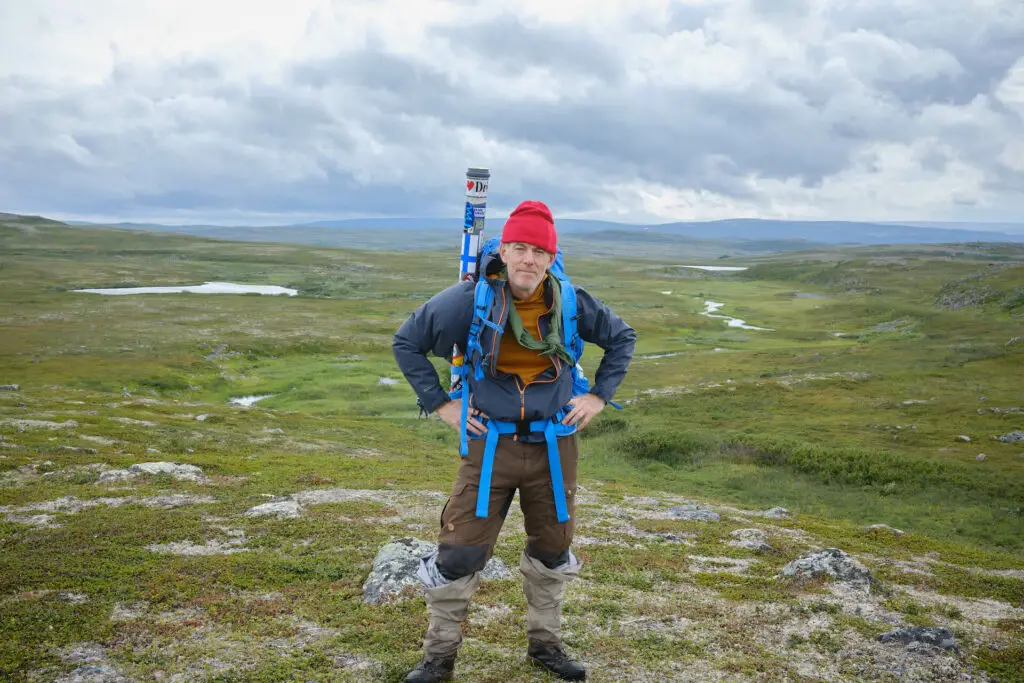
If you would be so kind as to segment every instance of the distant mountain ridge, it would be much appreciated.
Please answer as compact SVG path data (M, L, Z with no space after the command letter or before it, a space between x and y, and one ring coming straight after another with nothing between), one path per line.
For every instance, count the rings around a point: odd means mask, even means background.
M758 240L805 240L811 242L833 244L890 244L968 242L1024 242L1024 224L1000 223L1003 228L1018 227L1017 233L989 230L973 230L961 227L932 227L939 224L915 224L847 221L806 221L740 218L705 221L641 224L585 219L563 219L555 221L560 233L578 235L607 231L636 231L638 237L647 232L662 233L707 239ZM299 224L298 226L351 229L407 229L451 232L461 229L458 220L438 218L368 218L318 221ZM504 224L503 219L488 219L486 229L491 234L497 233Z
M782 240L835 245L917 244L973 242L1001 242L1024 243L1024 223L994 223L1001 229L972 230L961 227L964 223L908 222L822 221L738 218L709 221L675 222L656 224L642 224L586 219L561 219L556 221L559 233L568 236L601 239L601 233L614 233L620 239L625 234L633 233L639 241L652 233L700 239L773 241ZM384 233L401 234L415 233L420 237L458 234L461 230L461 222L457 217L398 218L361 218L337 220L324 220L275 226L178 225L134 222L102 223L79 221L65 221L71 225L87 225L155 231L177 232L238 239L247 231L265 237L270 234L309 237L310 232L337 230L352 233L373 231L383 238ZM502 218L488 218L484 231L487 236L499 235L504 223Z

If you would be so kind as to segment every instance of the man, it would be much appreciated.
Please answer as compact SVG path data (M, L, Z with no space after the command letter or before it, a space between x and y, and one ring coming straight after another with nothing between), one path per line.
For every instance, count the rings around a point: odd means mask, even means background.
M430 622L424 640L425 656L405 680L409 683L425 683L450 679L462 637L461 625L517 489L528 538L520 563L527 604L528 657L566 680L585 680L585 668L565 654L561 641L562 596L565 583L578 575L581 565L570 549L574 531L578 430L584 428L611 400L625 375L635 347L635 331L600 301L576 285L579 336L605 350L589 392L572 398L572 359L561 338L561 284L548 270L557 255L557 238L552 213L543 202L524 201L512 212L503 229L498 259L487 255L479 265L480 279L495 290L481 340L485 370L480 380L470 371L464 378L472 392L467 420L468 455L462 458L453 490L442 512L438 551L422 559L419 575L424 584ZM423 408L457 430L461 425L461 399L450 399L426 353L450 359L454 343L465 351L474 305L474 282L459 282L431 298L407 319L394 336L393 350L398 365L417 394ZM557 438L557 456L549 453L545 433L530 430L530 425L551 419L570 433ZM500 423L515 423L515 432L498 437L492 463L485 466L485 435ZM489 472L489 493L481 490L481 472ZM558 462L564 492L554 491ZM564 507L556 511L556 497Z

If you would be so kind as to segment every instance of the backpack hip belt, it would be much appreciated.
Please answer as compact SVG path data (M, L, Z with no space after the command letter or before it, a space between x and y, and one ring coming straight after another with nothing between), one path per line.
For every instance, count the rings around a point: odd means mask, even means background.
M565 522L569 519L557 438L575 433L577 429L576 425L563 425L561 420L567 411L564 407L558 414L550 419L528 422L529 432L544 434L547 447L547 455L558 522ZM475 515L479 518L487 518L494 458L500 435L521 434L524 422L507 422L488 419L487 424L488 431L485 436L472 438L486 438L485 447L479 484Z

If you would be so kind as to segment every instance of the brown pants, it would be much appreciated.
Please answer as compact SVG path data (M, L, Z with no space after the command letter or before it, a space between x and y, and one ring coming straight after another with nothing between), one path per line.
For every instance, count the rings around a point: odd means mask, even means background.
M494 546L517 489L528 537L526 553L553 568L566 560L573 537L579 436L575 433L558 439L558 445L569 520L565 522L558 522L555 506L546 443L525 444L504 436L499 439L494 459L487 518L479 518L475 515L485 439L470 440L468 455L462 459L451 495L442 511L437 566L447 578L454 580L482 569L493 553Z

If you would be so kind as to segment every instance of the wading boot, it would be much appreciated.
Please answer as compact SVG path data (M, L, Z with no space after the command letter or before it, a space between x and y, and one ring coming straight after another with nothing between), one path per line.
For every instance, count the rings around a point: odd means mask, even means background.
M426 654L416 667L406 676L405 683L436 683L451 680L456 659L455 655L443 658L433 658Z
M416 668L407 675L406 683L433 683L451 679L458 649L462 641L461 622L466 618L471 599L480 583L480 574L478 572L434 588L425 588L424 592L429 618L429 623L423 643L425 653L423 658Z
M557 675L563 680L585 680L586 674L583 666L566 655L561 645L561 626L562 600L565 583L576 578L582 565L572 558L572 562L551 569L535 558L523 553L520 564L520 570L524 577L523 586L527 601L527 633L529 642L528 655L531 661L542 666Z
M579 663L573 660L557 645L538 643L530 643L528 651L528 655L532 662L545 668L558 676L561 680L586 680L586 669Z

